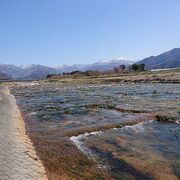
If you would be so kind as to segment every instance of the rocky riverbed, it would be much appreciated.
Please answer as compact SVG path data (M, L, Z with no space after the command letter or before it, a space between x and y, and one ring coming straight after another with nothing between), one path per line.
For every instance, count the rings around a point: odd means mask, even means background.
M179 115L180 109L180 84L164 84L154 83L126 84L120 84L116 83L106 84L70 85L62 84L53 82L49 83L22 84L11 85L11 91L15 96L26 123L26 127L29 135L34 143L36 150L46 169L49 178L56 179L62 178L65 179L144 179L178 179L180 176L179 172L180 160L180 143L179 139L180 135Z

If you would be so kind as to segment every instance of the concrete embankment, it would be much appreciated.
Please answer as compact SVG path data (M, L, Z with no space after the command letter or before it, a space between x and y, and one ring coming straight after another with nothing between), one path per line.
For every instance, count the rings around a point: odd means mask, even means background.
M7 86L0 85L0 90L0 179L17 179L15 180L21 179L25 180L25 179L29 180L34 179L47 179L45 170L41 162L36 153L32 143L26 134L25 125L20 112L17 105L16 106L16 101L13 95L11 95L9 90Z

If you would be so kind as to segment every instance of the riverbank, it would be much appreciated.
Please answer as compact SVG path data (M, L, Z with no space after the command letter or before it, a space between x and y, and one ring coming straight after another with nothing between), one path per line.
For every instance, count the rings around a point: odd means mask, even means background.
M1 179L40 179L44 180L47 179L45 170L42 164L40 159L38 157L31 141L27 135L25 125L20 112L17 105L16 106L16 101L13 95L11 95L9 90L7 86L0 85L0 90L0 175Z
M45 82L56 82L66 84L95 84L99 83L100 84L105 83L103 84L116 83L180 83L180 69L176 69L172 70L152 71L135 72L129 73L111 74L107 75L91 76L66 76L60 76L49 78L46 79Z

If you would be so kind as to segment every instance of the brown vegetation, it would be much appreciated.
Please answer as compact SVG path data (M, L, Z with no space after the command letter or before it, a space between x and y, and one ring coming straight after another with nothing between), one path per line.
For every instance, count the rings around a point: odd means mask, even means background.
M152 71L154 72L148 71L138 72L122 71L118 73L117 74L117 69L112 71L99 72L95 71L87 72L76 72L71 75L68 74L64 75L53 75L49 76L48 81L53 81L63 83L69 83L67 82L74 83L83 83L87 84L90 83L90 84L95 83L151 83L149 82L158 83L180 83L180 69L168 71Z

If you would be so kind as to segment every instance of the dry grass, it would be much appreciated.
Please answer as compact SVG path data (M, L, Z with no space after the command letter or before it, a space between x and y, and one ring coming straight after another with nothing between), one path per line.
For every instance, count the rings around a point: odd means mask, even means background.
M165 71L160 71L154 72L148 71L131 73L127 73L108 75L104 75L97 77L79 77L75 78L71 77L61 78L51 78L44 81L47 81L52 82L56 82L68 84L69 83L78 84L82 84L87 83L85 84L102 83L114 83L118 82L127 83L142 83L140 82L147 83L151 82L166 83L180 83L180 69L175 69L177 70Z

